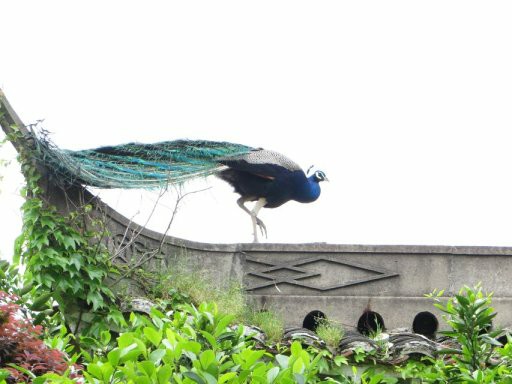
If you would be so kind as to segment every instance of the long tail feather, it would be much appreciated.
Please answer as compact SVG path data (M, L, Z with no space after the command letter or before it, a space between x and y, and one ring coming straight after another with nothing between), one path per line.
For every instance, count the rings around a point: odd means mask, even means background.
M179 140L162 142L153 144L133 143L77 151L63 150L58 148L48 139L47 135L40 135L36 140L38 159L60 179L68 182L102 188L139 188L148 189L164 187L168 184L180 183L199 176L207 176L220 171L223 167L216 159L248 153L253 149L247 146L226 142L220 142L200 140Z

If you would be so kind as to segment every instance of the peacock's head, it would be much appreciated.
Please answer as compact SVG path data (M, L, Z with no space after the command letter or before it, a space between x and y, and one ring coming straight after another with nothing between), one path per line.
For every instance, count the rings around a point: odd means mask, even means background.
M312 180L318 183L322 181L329 181L324 172L319 170L317 170L313 172L311 172L314 166L313 165L308 168L307 174L310 180Z
M319 170L317 170L313 175L314 180L318 182L325 181L329 181L324 172Z

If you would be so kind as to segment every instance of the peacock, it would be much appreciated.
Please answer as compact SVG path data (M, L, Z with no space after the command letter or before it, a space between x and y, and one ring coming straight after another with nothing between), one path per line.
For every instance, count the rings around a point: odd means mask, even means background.
M254 242L258 242L257 226L261 229L262 235L267 236L267 230L265 224L257 217L261 208L276 208L291 200L303 203L309 203L317 200L321 192L319 183L328 179L323 171L318 170L308 177L296 163L278 152L262 149L257 149L246 154L221 158L219 162L227 167L218 173L218 177L232 185L240 197L237 202L240 208L250 215L253 227ZM257 201L251 211L244 204L249 201Z
M149 189L165 187L169 184L181 183L195 178L214 174L231 185L240 196L237 201L239 207L251 217L253 229L254 242L258 242L258 226L263 236L267 234L267 227L257 216L261 208L276 208L291 200L307 203L317 200L320 195L320 182L327 180L325 173L318 170L308 176L297 164L278 152L233 143L201 140L181 140L167 141L153 144L131 143L115 146L107 146L91 149L74 151L58 149L49 139L47 134L36 135L37 158L61 180L74 184L103 188L142 188ZM249 210L245 203L256 201L253 210Z

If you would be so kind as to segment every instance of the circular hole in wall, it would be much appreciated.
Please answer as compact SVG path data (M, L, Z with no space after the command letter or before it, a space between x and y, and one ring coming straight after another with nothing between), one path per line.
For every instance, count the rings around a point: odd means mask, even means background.
M414 318L412 326L413 332L420 334L429 338L434 339L439 326L438 318L432 313L428 311L424 311L416 314L415 318Z
M357 328L358 332L366 336L377 333L384 330L385 326L383 317L379 313L369 310L365 310L359 319L357 324Z
M326 316L322 311L318 310L313 310L306 315L303 320L303 324L302 327L310 330L316 333L316 329L323 319L326 319Z

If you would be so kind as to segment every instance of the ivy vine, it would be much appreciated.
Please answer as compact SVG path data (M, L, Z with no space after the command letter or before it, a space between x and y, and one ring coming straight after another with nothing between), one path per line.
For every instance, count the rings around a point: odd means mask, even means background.
M91 205L84 205L67 214L63 214L46 200L44 191L40 186L41 176L30 150L21 144L18 158L27 184L22 192L26 202L21 207L23 225L21 234L15 242L15 261L27 267L24 274L25 284L38 294L40 303L40 310L51 305L52 299L56 301L65 316L73 313L77 319L71 329L76 335L87 336L97 336L112 325L124 324L124 319L115 302L115 295L105 283L107 276L116 271L109 260L109 252L101 241L106 232L101 220L94 219L89 215L92 209ZM20 143L23 135L16 126L12 126L12 132L7 138L12 141ZM82 317L86 312L89 316L88 324L80 324Z

